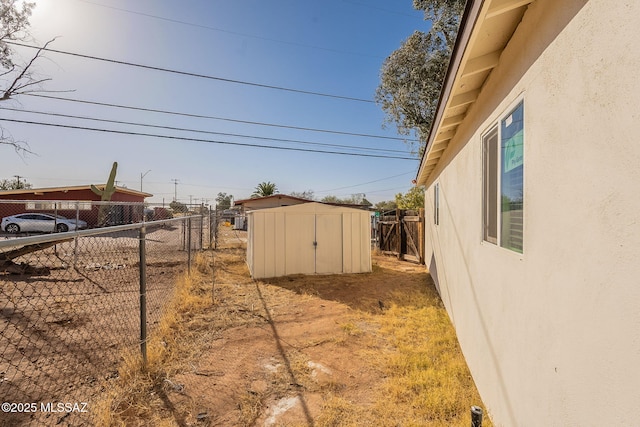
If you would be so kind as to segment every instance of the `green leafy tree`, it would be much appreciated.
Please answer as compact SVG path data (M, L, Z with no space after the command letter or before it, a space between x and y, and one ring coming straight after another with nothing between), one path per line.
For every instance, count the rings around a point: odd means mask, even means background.
M394 210L398 207L397 206L395 199L394 201L382 201L375 204L374 207L376 210L381 212Z
M412 146L421 154L424 149L424 145L431 127L440 93L457 33L461 15L467 0L414 0L414 8L425 11L425 19L431 22L431 30L427 33L416 31L395 51L383 63L380 75L381 80L375 96L376 101L386 113L385 123L395 123L399 134L410 135L413 130L420 141L418 147Z
M324 197L321 201L326 203L345 204L359 205L368 206L372 206L372 203L367 200L364 193L357 193L359 194L354 194L349 197L345 198L338 198L337 196L329 195Z
M24 180L20 180L17 176L15 180L5 179L0 180L0 190L11 190L28 189L32 188L32 184L31 184Z
M395 199L396 204L398 209L415 209L424 208L424 190L425 190L423 186L414 186L408 191L404 194L400 193L396 194Z
M330 195L323 197L321 200L321 202L330 203L342 203L342 202L338 197L331 195Z
M432 25L431 32L446 40L447 47L453 48L459 27L460 19L464 10L467 0L413 0L413 5L415 9L424 11L425 20L430 21Z
M169 205L173 212L178 213L184 213L188 212L188 207L186 204L176 201L172 201Z
M228 209L231 207L231 203L233 198L233 196L226 193L220 192L217 196L215 200L216 200L217 207L220 209Z
M256 186L254 193L250 196L253 198L270 196L278 193L277 187L275 183L267 182L262 182Z

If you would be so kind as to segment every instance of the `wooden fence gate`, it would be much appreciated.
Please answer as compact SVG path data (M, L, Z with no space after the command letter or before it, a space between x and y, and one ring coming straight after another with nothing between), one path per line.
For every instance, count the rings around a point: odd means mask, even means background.
M418 210L397 210L389 212L385 212L380 218L378 225L378 248L384 253L397 255L397 258L424 264L424 209Z

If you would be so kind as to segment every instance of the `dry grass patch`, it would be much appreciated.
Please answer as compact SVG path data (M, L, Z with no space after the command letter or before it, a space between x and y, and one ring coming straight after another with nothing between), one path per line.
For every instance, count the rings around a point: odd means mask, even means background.
M206 313L213 304L211 277L213 273L211 265L211 254L201 253L195 259L195 269L190 276L186 273L178 279L173 296L158 325L151 335L147 345L147 364L144 366L138 349L127 351L122 355L123 361L118 370L118 378L110 380L105 385L106 391L100 400L94 403L92 410L94 424L101 426L125 426L138 425L171 426L175 425L175 417L166 417L164 397L169 390L179 390L180 386L170 379L187 364L201 354L204 348L203 341L212 331L210 321ZM227 325L223 318L221 324Z
M359 351L377 367L381 373L372 404L366 405L350 400L348 393L330 393L326 396L321 414L316 420L318 426L404 426L437 427L466 426L471 425L470 406L482 403L459 346L455 332L437 292L431 285L411 293L394 294L387 307L378 314L372 314L360 311L353 314L352 319L340 326L346 335L344 341L358 337L362 344ZM486 415L482 426L492 427L491 421Z
M136 352L125 355L118 379L108 382L104 399L94 406L95 424L106 426L256 426L411 426L442 427L470 425L470 406L482 405L457 342L456 335L438 295L423 266L408 264L383 256L374 256L375 265L373 273L336 276L296 276L255 282L249 278L242 244L221 245L215 254L205 252L198 255L192 275L180 278L173 302L148 345L148 366L143 370ZM486 416L484 426L492 426Z
M382 362L389 378L381 389L386 399L380 399L376 402L375 409L381 420L380 425L406 425L442 427L471 425L470 405L480 405L481 401L460 350L455 333L444 308L436 296L423 294L415 296L416 305L412 306L398 306L394 304L384 315L375 320L381 324L381 333L395 346L394 350L385 353ZM491 421L487 420L483 425L491 427Z

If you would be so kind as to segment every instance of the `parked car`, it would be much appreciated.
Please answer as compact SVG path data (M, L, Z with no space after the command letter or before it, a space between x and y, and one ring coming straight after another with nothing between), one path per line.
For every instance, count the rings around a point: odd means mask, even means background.
M0 224L0 228L8 233L31 232L65 232L71 230L82 229L87 227L87 222L80 220L70 219L57 215L38 213L24 213L3 218Z

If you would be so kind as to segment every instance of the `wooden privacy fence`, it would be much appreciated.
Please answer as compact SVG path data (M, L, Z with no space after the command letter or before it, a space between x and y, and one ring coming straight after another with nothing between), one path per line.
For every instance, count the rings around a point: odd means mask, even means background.
M424 209L418 210L397 210L383 213L378 222L378 248L384 253L397 255L397 258L424 264Z

